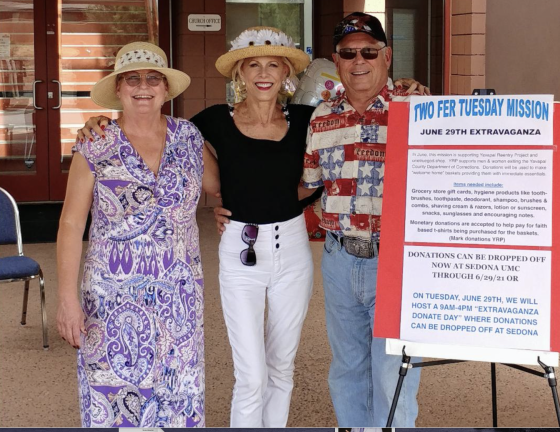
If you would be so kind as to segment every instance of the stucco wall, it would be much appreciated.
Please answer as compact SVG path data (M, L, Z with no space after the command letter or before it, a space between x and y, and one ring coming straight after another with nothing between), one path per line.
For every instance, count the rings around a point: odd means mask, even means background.
M560 101L560 0L492 0L487 2L486 75L486 88L495 88L498 94L555 94L555 100Z
M486 52L485 48L486 30L486 0L451 0L451 43L450 70L451 74L450 81L450 94L470 95L474 89L486 88L485 75L485 60Z

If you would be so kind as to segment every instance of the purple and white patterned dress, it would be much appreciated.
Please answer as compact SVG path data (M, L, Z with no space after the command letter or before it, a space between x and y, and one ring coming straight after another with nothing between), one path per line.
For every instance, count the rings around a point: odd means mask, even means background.
M114 121L105 128L106 139L77 144L75 149L85 157L95 178L92 209L92 221L82 283L82 305L86 318L87 334L78 353L78 378L82 423L83 427L201 427L205 426L204 407L205 380L203 328L203 277L200 256L196 209L200 195L203 169L202 154L203 139L197 128L186 120L167 117L167 138L158 177L153 174Z

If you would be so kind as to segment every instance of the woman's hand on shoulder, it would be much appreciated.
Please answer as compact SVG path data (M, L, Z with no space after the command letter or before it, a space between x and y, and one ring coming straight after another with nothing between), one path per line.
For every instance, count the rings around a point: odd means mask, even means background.
M226 228L225 224L229 224L230 223L230 219L228 218L232 215L231 211L228 210L222 207L214 207L214 213L219 236L221 236L226 229Z
M57 315L57 326L60 336L72 346L75 348L81 348L81 334L87 335L85 327L85 316L81 307L77 299L63 299L59 301Z
M77 141L83 142L87 139L93 142L94 138L91 132L93 131L99 136L104 137L104 130L110 121L109 117L101 116L96 117L92 117L88 119L84 127L78 130L77 135Z

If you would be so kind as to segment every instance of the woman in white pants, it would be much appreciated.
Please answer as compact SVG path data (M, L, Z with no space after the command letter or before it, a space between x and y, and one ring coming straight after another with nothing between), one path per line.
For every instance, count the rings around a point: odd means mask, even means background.
M278 101L278 95L285 90L289 77L303 71L309 62L309 57L295 46L289 37L277 29L260 27L246 30L232 43L232 49L217 60L216 67L224 76L232 78L241 102L234 105L216 105L206 109L191 119L216 151L220 172L223 206L231 211L231 220L222 236L219 249L220 267L219 277L223 311L233 355L235 381L231 411L231 427L284 427L287 422L293 382L294 361L313 286L313 265L301 203L298 199L298 186L302 174L307 128L313 108L306 106L282 106ZM267 308L267 319L265 328L265 308Z
M260 225L258 236L254 249L258 260L256 266L246 267L240 261L240 251L248 247L240 238L245 223L232 221L223 235L219 248L220 266L219 277L223 311L233 355L235 381L231 411L231 427L261 426L266 427L284 427L287 421L293 384L294 361L313 284L313 264L303 217L297 217L284 222ZM263 324L265 317L265 300L268 307L266 330Z

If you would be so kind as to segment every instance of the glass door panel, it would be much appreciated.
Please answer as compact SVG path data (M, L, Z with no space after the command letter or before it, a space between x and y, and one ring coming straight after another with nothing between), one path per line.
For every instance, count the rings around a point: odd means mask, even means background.
M36 58L36 52L41 57L42 46L36 47L36 28L41 28L42 22L35 22L35 9L33 0L13 0L0 3L0 185L6 189L20 201L48 199L47 165L47 141L37 138L44 136L46 125L44 65L44 58Z
M35 110L32 101L32 86L35 79L33 29L33 7L32 0L13 3L9 5L0 4L0 81L0 170L4 173L25 172L36 173L35 158L35 126L33 120Z
M434 95L443 94L443 8L444 4L443 0L386 0L387 34L393 50L393 58L390 73L394 78L411 77L428 86Z
M64 199L71 154L77 131L90 116L104 115L115 118L119 112L105 109L94 104L90 98L91 87L100 79L114 70L115 56L121 46L134 41L149 41L157 43L159 27L156 0L12 0L0 2L0 187L4 187L19 201L60 201Z
M115 57L119 49L125 44L136 41L150 41L157 42L154 32L158 25L152 18L158 14L152 1L124 0L116 1L100 0L94 1L62 0L59 24L60 32L60 61L58 65L58 79L61 83L60 132L60 142L59 155L51 164L54 182L51 188L51 196L62 196L71 160L71 150L74 144L77 131L89 117L103 115L115 119L120 113L97 106L90 98L90 91L95 82L114 71Z

